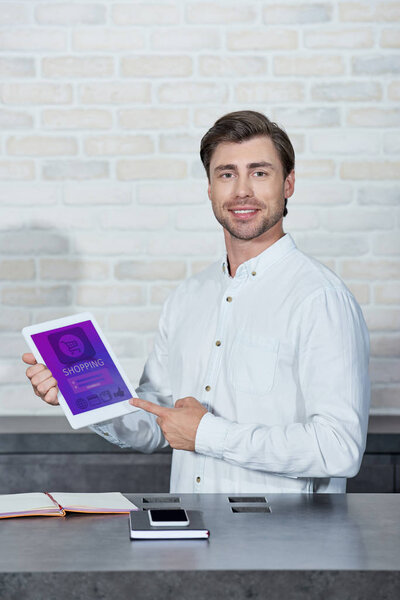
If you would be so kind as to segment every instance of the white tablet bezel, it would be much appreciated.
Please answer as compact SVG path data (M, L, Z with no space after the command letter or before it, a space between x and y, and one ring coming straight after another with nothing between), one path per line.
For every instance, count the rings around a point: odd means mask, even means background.
M133 397L137 397L135 389L131 384L125 372L110 346L94 316L88 312L87 312L40 323L23 328L22 333L30 349L38 363L46 364L31 336L34 334L45 332L65 326L78 324L84 321L91 321L107 351L113 361L123 380ZM132 405L126 400L103 407L92 409L80 414L74 415L70 409L60 390L59 390L57 398L72 428L77 429L140 410Z

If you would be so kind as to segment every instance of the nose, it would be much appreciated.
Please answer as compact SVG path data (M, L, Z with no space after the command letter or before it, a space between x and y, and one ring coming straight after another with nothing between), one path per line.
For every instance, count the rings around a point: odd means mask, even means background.
M236 180L236 187L235 191L236 197L241 198L251 197L253 196L253 192L250 180L247 176L239 176Z

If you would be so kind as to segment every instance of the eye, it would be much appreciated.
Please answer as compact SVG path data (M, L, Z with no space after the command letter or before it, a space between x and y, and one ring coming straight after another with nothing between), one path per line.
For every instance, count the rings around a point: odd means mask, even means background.
M261 171L256 171L255 173L254 171L254 175L257 177L261 177L269 175L265 172Z
M227 179L232 177L233 175L232 173L228 172L227 173L223 173L219 176L222 178L223 178Z

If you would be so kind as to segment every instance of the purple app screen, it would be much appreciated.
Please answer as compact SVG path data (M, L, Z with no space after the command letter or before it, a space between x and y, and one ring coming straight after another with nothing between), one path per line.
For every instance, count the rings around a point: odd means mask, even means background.
M59 388L71 411L74 415L129 399L132 395L123 380L91 321L87 321L80 323L55 329L50 331L38 333L31 336L46 364L57 381Z

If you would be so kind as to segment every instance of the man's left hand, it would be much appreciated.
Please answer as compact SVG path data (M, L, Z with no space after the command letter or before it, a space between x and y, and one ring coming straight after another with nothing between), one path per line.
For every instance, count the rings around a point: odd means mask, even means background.
M170 446L175 449L195 451L195 441L197 429L201 419L207 411L202 404L193 397L185 397L176 401L174 408L163 407L151 402L143 399L133 398L129 401L132 405L154 414L158 417L156 420Z

